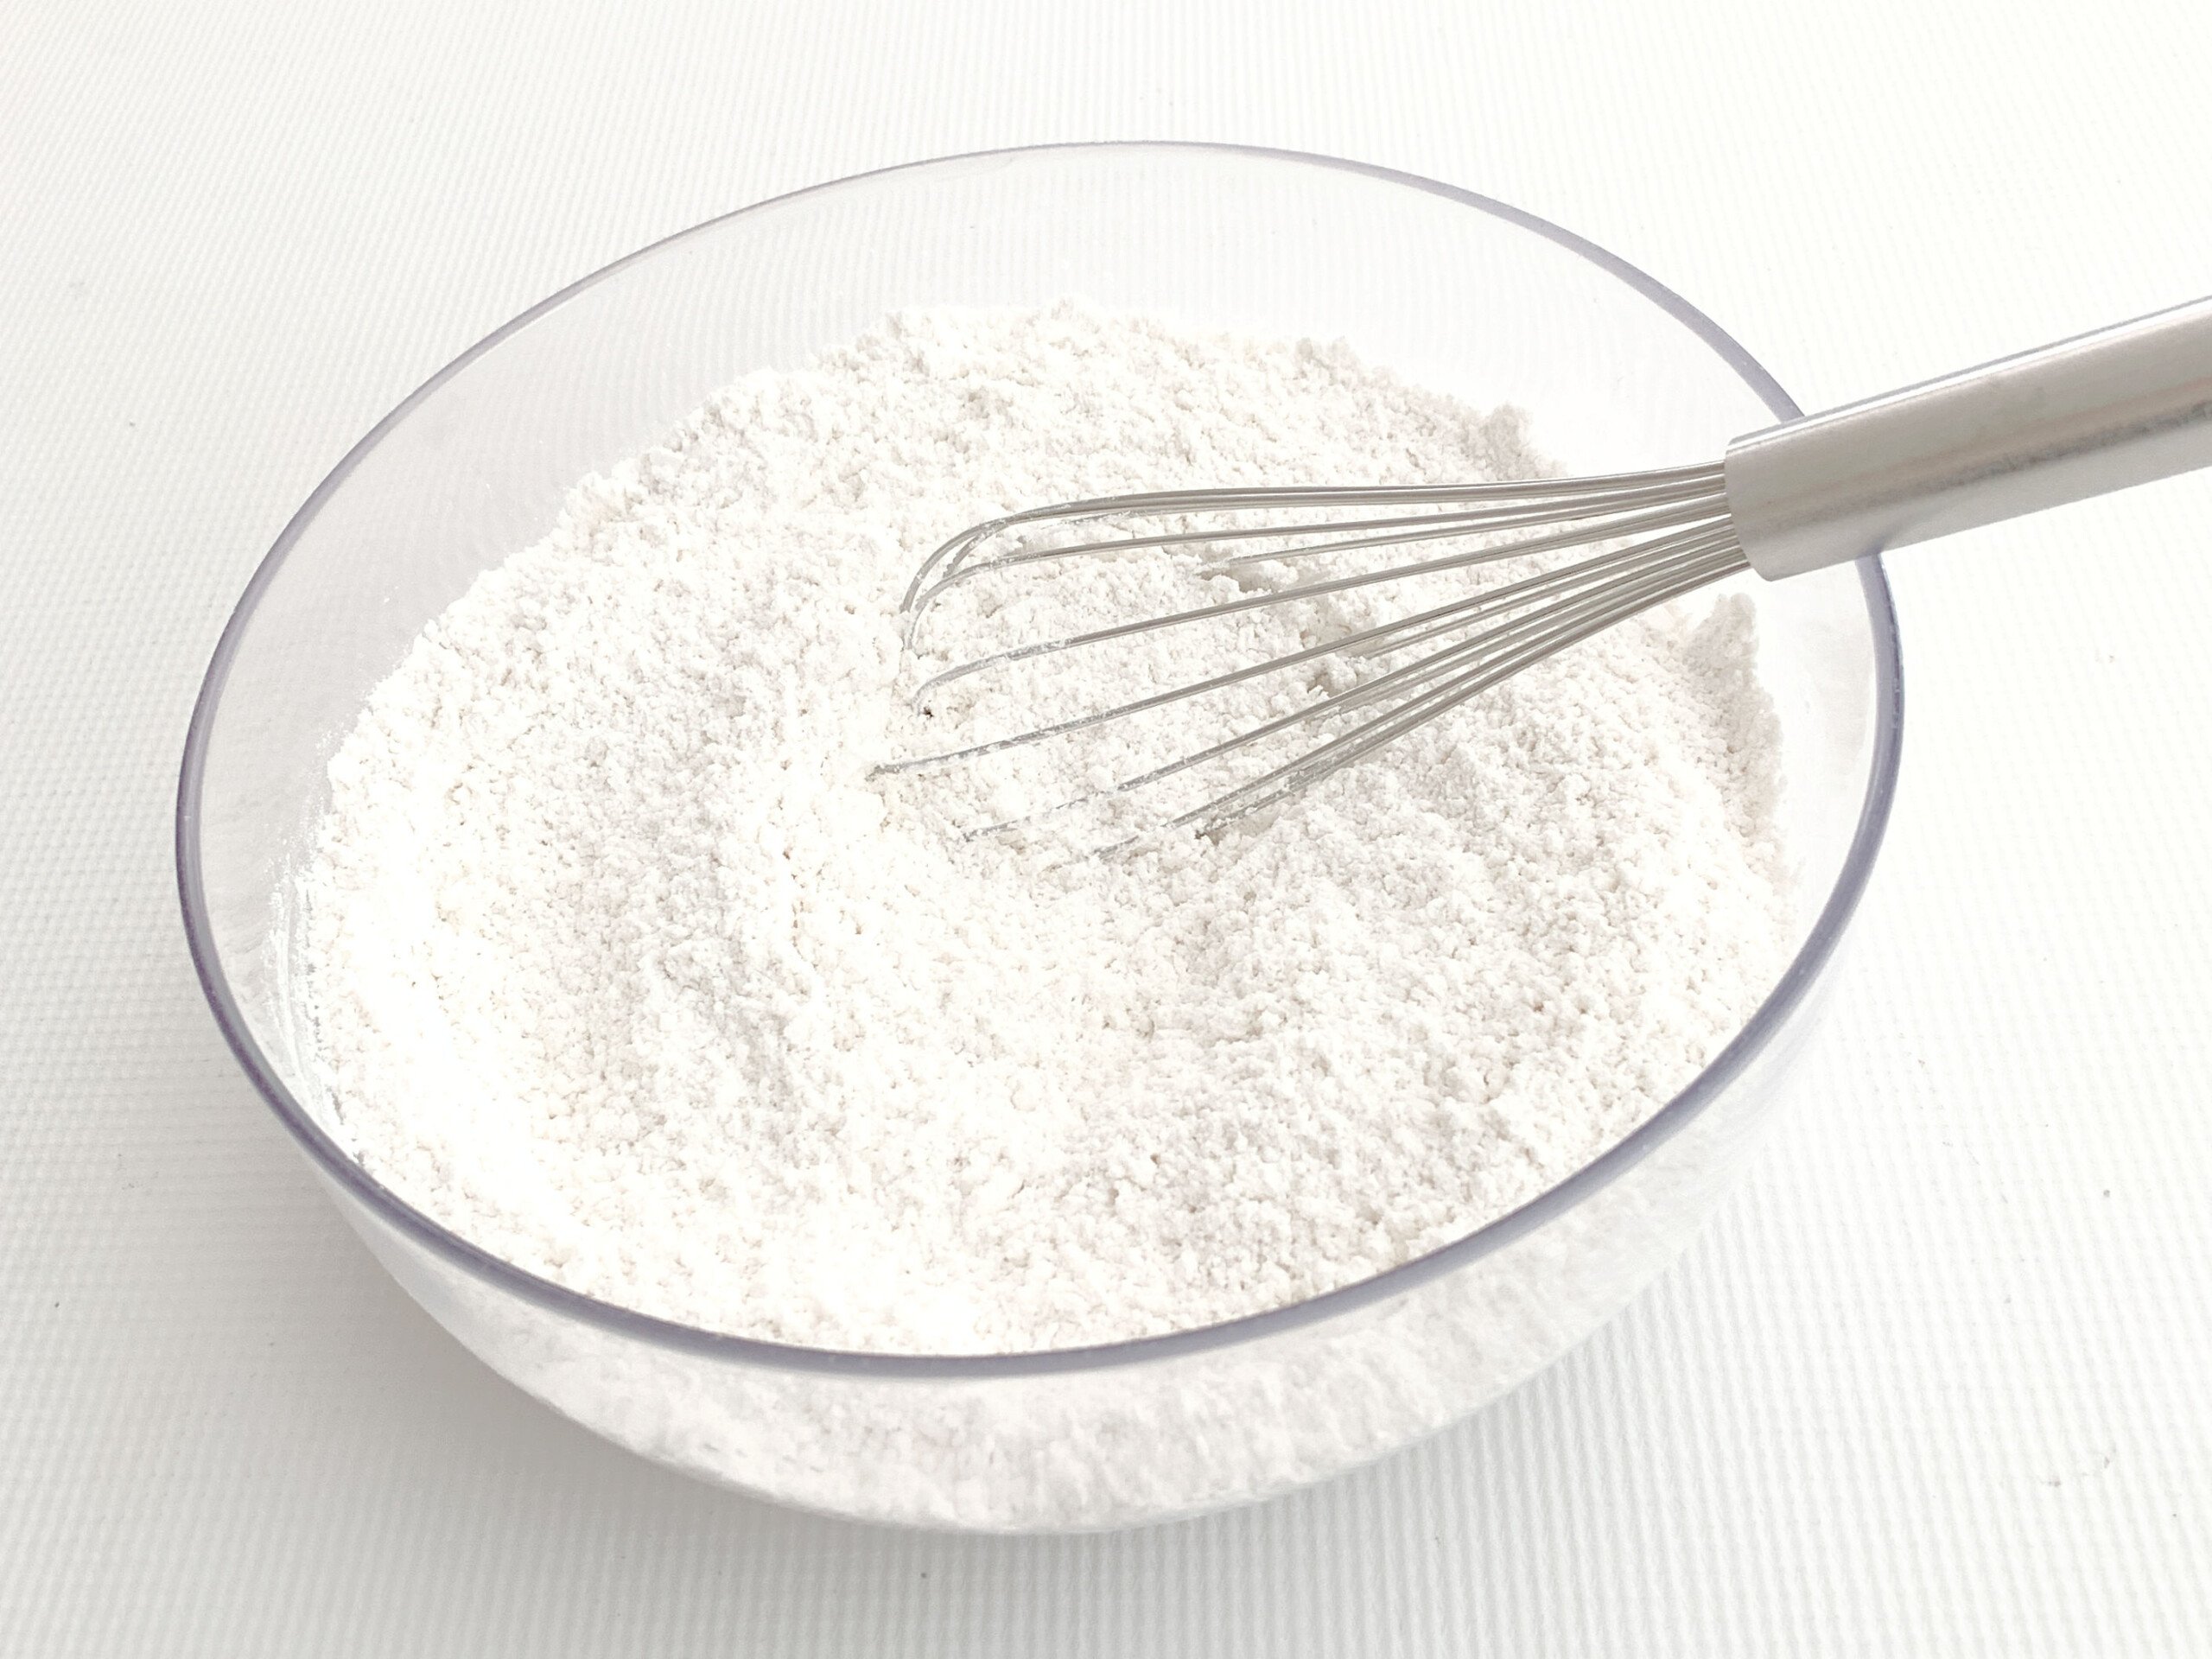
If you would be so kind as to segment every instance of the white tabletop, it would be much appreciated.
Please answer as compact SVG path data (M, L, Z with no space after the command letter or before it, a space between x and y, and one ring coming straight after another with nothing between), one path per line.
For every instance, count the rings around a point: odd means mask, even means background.
M1362 1474L1262 1508L1126 1535L1011 1542L901 1535L794 1516L662 1472L556 1419L482 1369L407 1300L348 1234L223 1048L193 981L175 912L168 832L175 766L195 683L232 600L291 511L367 427L444 361L535 299L644 242L766 194L887 162L999 144L1118 136L1224 138L1353 155L1497 194L1592 237L1676 287L1739 337L1809 408L2212 290L2212 36L2201 5L1564 3L845 3L625 9L402 4L12 10L0 24L0 1651L29 1655L1197 1654L2212 1651L2212 476L2171 482L1897 558L1909 694L1904 776L1893 827L1801 1095L1749 1182L1677 1270L1582 1351L1475 1422Z

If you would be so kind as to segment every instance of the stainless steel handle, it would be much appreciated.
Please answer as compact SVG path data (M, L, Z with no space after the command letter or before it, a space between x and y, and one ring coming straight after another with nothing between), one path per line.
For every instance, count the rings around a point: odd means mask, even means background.
M1774 580L2212 464L2212 297L1983 365L1743 436L1728 446L1723 469L1733 525L1752 568Z

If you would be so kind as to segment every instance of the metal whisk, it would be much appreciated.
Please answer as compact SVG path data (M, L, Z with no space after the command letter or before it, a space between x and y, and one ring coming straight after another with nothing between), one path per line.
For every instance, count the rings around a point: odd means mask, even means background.
M886 763L883 772L947 766L1128 719L1169 704L1332 659L1381 665L1377 672L1069 802L1128 794L1293 733L1313 734L1294 756L1165 821L1206 831L1294 795L1535 664L1651 607L1746 570L1773 581L2212 463L2212 298L1740 437L1717 463L1605 477L1436 486L1195 489L1120 496L1046 505L977 524L941 545L920 567L905 599L910 645L931 605L952 588L993 572L1048 573L1071 561L1191 549L1208 555L1205 569L1231 575L1319 560L1333 573L1013 647L935 673L914 694L920 705L950 684L1025 660L1379 585L1594 547L1598 550L1213 676L964 747ZM1344 560L1427 543L1447 546L1433 557L1336 573ZM1131 519L1172 528L1098 531ZM1074 527L1077 539L1035 543Z

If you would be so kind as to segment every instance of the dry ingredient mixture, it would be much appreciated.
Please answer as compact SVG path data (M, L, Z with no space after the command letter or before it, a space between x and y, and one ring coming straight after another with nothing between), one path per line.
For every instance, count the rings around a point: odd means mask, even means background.
M1027 808L1067 780L1006 770L883 779L876 762L1054 696L1109 670L1059 658L1056 679L909 712L897 605L919 558L969 521L1050 499L1198 484L1471 480L1542 472L1513 411L1482 414L1327 346L1204 334L1067 303L1040 311L906 313L801 372L755 373L719 395L656 448L578 487L552 535L484 575L421 636L330 762L331 802L307 876L308 1001L335 1127L371 1172L427 1214L497 1255L590 1294L697 1325L799 1344L893 1351L1007 1351L1129 1338L1262 1311L1368 1276L1467 1232L1549 1187L1656 1111L1743 1025L1785 962L1790 905L1775 833L1778 739L1742 600L1640 619L1529 672L1260 822L1098 861L1023 837L963 840L954 828ZM1155 612L1219 579L1166 557L1116 563L1016 598L977 588L931 616L929 650L954 659L994 627ZM1325 617L1261 613L1243 643L1271 652L1367 616L1368 595ZM1218 714L1191 711L1125 740L1174 751L1219 735ZM1194 666L1165 639L1111 669L1173 684Z

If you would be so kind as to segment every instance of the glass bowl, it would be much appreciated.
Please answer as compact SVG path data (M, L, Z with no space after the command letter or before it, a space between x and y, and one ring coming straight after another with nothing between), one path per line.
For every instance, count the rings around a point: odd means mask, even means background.
M1617 1311L1680 1251L1738 1173L1751 1132L1778 1103L1884 830L1897 757L1902 696L1892 606L1872 559L1770 588L1744 578L1761 610L1762 665L1783 722L1791 848L1802 868L1802 940L1791 965L1746 1028L1677 1097L1626 1141L1521 1209L1421 1259L1306 1302L1204 1329L1089 1349L982 1357L889 1357L798 1349L690 1328L581 1295L495 1259L414 1211L340 1151L289 990L301 923L290 885L326 798L326 760L420 628L485 569L544 534L574 481L636 451L721 386L758 367L792 367L901 307L1044 304L1067 295L1257 334L1338 338L1421 383L1531 412L1535 441L1572 472L1617 471L1716 458L1729 438L1798 412L1774 381L1709 320L1620 259L1523 212L1441 184L1340 160L1228 147L1124 143L982 153L886 170L783 196L676 235L578 283L501 328L418 390L350 453L290 522L249 584L209 666L185 747L175 836L188 939L211 1007L238 1058L375 1255L431 1314L494 1369L565 1414L647 1457L772 1500L874 1522L991 1530L1088 1529L1155 1521L1273 1494L1373 1459L1471 1414L1550 1363Z

